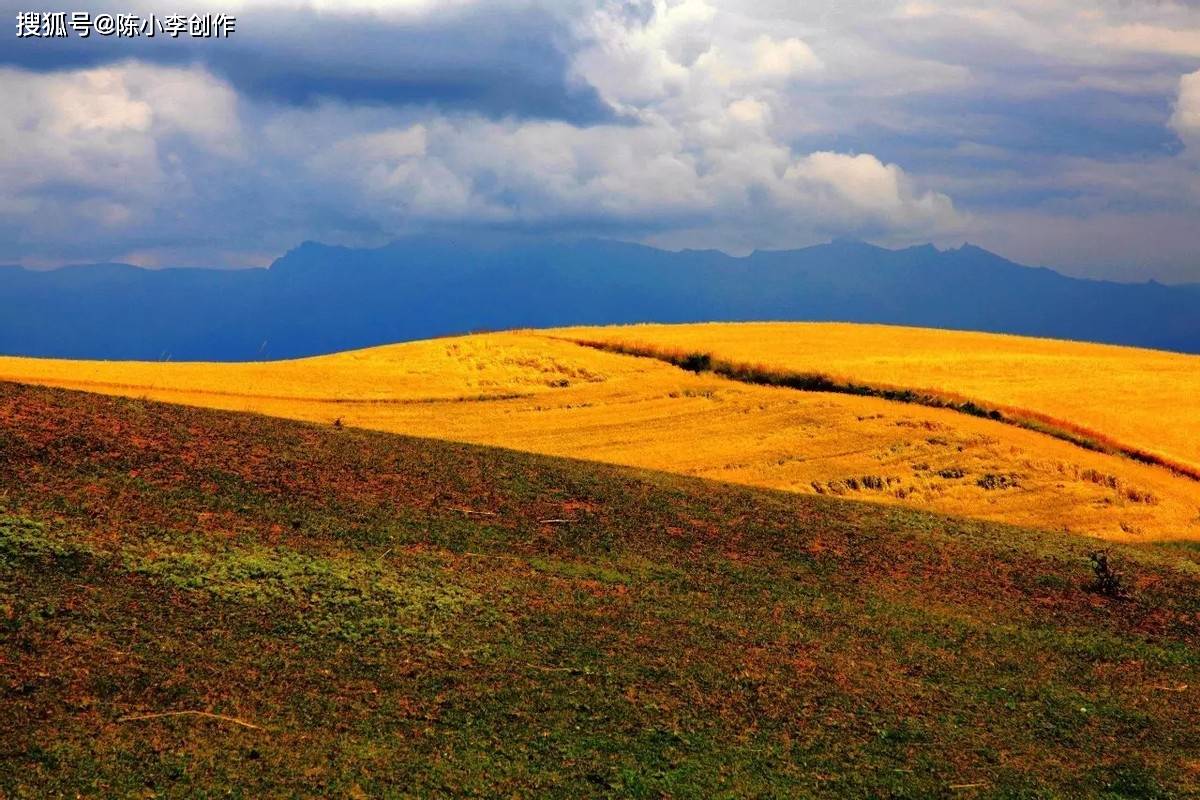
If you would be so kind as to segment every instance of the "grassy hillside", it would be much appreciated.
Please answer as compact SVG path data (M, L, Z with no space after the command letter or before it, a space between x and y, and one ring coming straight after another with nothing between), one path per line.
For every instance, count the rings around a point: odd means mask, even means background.
M1200 356L1114 346L1005 335L877 325L813 323L720 323L696 325L654 325L571 329L566 335L612 343L637 344L681 353L704 352L718 359L775 370L824 375L837 382L903 388L967 399L1043 421L1092 433L1095 439L1147 452L1200 474Z
M1173 797L1200 792L1200 572L1196 550L1184 545L1113 546L1110 563L1123 574L1119 598L1098 592L1085 540L880 506L760 490L505 451L49 389L0 385L0 796L612 796Z
M416 342L303 360L246 364L193 364L0 359L0 378L40 383L321 422L508 447L550 455L575 457L811 494L852 497L922 509L1123 540L1200 539L1200 483L1126 458L1093 452L1042 434L947 410L895 403L878 398L803 392L737 383L711 374L695 375L658 361L599 351L533 331ZM610 330L613 337L647 334L681 336L708 326ZM1160 417L1186 431L1191 407L1178 397L1177 409ZM1012 337L984 337L1003 352ZM766 348L788 336L760 337ZM741 331L740 326L718 326L718 331ZM876 337L876 329L863 328L863 337ZM1077 346L1058 342L1067 353ZM1138 440L1150 448L1157 439Z

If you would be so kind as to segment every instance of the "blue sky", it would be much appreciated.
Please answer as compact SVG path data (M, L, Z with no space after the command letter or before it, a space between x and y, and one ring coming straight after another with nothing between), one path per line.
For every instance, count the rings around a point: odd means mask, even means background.
M974 242L1019 260L1101 278L1200 281L1200 3L1144 0L1081 3L1056 0L669 1L618 3L601 0L371 0L288 2L93 5L93 13L231 13L239 22L228 40L17 39L16 7L0 0L9 24L0 51L0 259L37 266L104 259L154 265L261 265L304 239L356 245L378 244L413 231L480 228L612 236L669 247L717 247L731 252L801 246L850 234L888 245Z

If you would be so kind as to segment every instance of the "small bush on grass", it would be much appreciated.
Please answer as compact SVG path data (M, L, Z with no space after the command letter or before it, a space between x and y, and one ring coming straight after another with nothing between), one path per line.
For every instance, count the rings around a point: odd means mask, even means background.
M697 373L703 372L711 370L712 365L711 354L700 352L694 352L686 355L679 361L679 366L686 370Z
M1122 575L1112 567L1108 551L1094 551L1089 554L1089 558L1094 574L1094 578L1089 588L1103 596L1115 599L1121 599L1127 596Z

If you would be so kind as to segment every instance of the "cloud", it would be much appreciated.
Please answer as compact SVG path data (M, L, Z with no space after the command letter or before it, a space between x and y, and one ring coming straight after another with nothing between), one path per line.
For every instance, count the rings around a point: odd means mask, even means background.
M1135 52L1154 53L1182 56L1190 58L1200 57L1200 28L1182 30L1168 27L1143 24L1128 24L1104 28L1094 34L1093 39L1097 44Z
M431 107L446 110L466 110L494 117L560 118L584 124L607 118L609 111L590 86L569 81L568 21L558 12L519 0L458 1L446 3L404 2L302 3L202 3L188 11L237 14L237 30L229 39L113 38L22 40L9 35L0 37L0 63L36 71L67 70L136 60L161 65L199 65L249 98L277 103L308 106L322 100ZM165 15L180 10L157 3L127 2L116 5L100 3L90 11ZM0 0L0 16L9 19L24 8Z
M161 68L129 63L121 65L70 72L39 75L12 69L0 69L0 96L6 98L8 110L0 119L0 175L9 191L67 186L119 195L143 195L171 179L171 165L197 154L200 159L237 159L242 155L236 93L201 69Z
M23 117L10 119L3 135L19 154L36 130L39 167L12 157L2 167L31 215L56 202L66 212L55 216L64 229L75 218L92 223L92 243L129 241L127 250L147 253L179 236L185 241L251 238L291 244L285 237L344 239L389 237L423 226L448 224L619 231L638 237L675 229L741 226L739 240L774 241L786 231L793 245L845 231L934 236L961 224L950 198L920 187L901 167L865 154L799 153L782 140L776 124L792 87L823 69L819 56L797 36L726 36L724 13L702 0L659 1L640 14L604 5L577 23L578 46L568 78L602 97L615 119L590 124L515 116L496 119L480 108L465 113L435 106L376 106L338 93L300 106L266 102L214 68L165 66L138 62L44 73L7 69L0 92L22 99Z
M849 233L891 244L971 238L1041 261L1067 260L1064 230L1091 236L1095 219L1129 235L1106 238L1105 257L1128 260L1136 276L1168 224L1200 211L1194 152L1200 139L1200 87L1195 40L1200 11L1194 3L1048 0L874 0L864 3L721 0L405 0L197 2L195 9L237 13L239 29L229 41L22 41L0 36L0 100L0 260L54 261L129 257L156 263L232 263L253 253L259 261L304 239L366 244L433 226L481 226L607 234L672 246L714 246L730 250L798 246ZM1190 235L1180 230L1153 269L1179 274ZM164 13L156 4L134 0L117 10ZM1138 236L1138 220L1154 220L1155 235Z
M829 152L819 152L810 155L790 167L785 175L809 200L816 199L820 206L838 210L844 228L874 228L877 233L899 229L915 233L929 232L935 235L945 229L952 229L962 222L949 197L939 192L918 189L901 168L894 164L884 164L878 158L866 154L854 156Z
M730 124L750 130L741 141L711 140L708 147L691 139L692 132L667 125L574 127L561 123L497 123L480 120L441 120L406 129L351 137L309 162L328 182L351 181L362 200L361 213L373 216L383 228L417 220L475 220L529 226L572 220L596 225L618 223L635 229L738 220L750 230L770 224L810 237L826 232L909 230L925 235L954 227L961 222L947 196L919 190L897 165L886 165L871 156L818 153L798 158L760 134L762 121L737 119L744 112L735 110Z
M1170 121L1171 126L1184 142L1190 147L1200 146L1200 70L1184 76L1180 81L1178 97L1173 114Z
M0 97L5 97L10 111L0 118L0 180L6 205L0 219L0 232L16 246L34 252L57 247L86 256L88 245L106 250L113 244L155 235L150 225L162 218L161 208L182 211L198 201L210 187L228 188L227 173L244 167L246 159L236 93L202 69L150 67L136 62L63 73L35 74L13 69L0 69Z

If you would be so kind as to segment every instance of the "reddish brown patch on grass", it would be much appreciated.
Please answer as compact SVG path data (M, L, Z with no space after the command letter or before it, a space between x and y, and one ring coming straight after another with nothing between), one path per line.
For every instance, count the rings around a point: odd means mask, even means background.
M22 769L0 776L0 791L46 775L77 791L96 785L114 795L181 785L172 758L186 760L185 777L213 793L234 786L259 795L303 794L312 778L381 795L397 788L420 793L611 795L628 774L658 794L699 794L729 776L732 794L936 795L963 774L980 775L1019 794L1098 792L1104 778L1087 770L1131 756L1147 766L1145 778L1181 793L1190 778L1178 764L1194 743L1197 695L1151 688L1200 684L1200 590L1194 572L1133 548L1113 548L1134 588L1130 600L1116 602L1087 591L1086 544L1058 537L862 504L798 496L403 437L0 384L0 499L7 513L49 523L46 533L86 547L81 556L22 561L0 575L5 646L0 652L0 716L18 722L0 734L0 745ZM370 594L378 580L456 586L479 600L429 630L415 623L380 640L351 626L346 639L319 627L322 600L306 586L280 589L292 573L273 571L281 559L299 559L299 574L350 565L380 570L355 590ZM123 565L190 557L232 566L248 594L226 597ZM191 709L227 714L260 725L268 736L202 719L162 718L132 726L115 721L128 714ZM196 582L227 579L200 569ZM355 623L353 599L338 611Z

